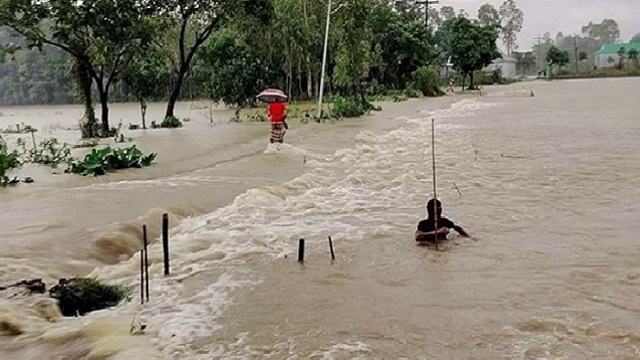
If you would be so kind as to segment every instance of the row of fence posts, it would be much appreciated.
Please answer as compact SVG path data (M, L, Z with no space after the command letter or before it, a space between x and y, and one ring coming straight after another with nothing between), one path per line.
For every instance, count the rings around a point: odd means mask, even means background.
M146 223L143 227L143 248L140 252L140 277L141 299L141 303L144 304L146 298L147 303L149 300L149 276L148 269L149 265L148 260L148 244L147 227ZM166 212L162 217L162 241L163 249L164 271L164 275L166 276L170 275L169 262L169 222L168 215Z
M149 266L148 257L148 244L147 227L146 223L143 227L143 248L140 252L140 280L141 304L145 304L145 297L147 302L149 301L149 274L148 270ZM164 275L166 276L170 275L169 262L169 223L168 214L164 213L162 217L162 243L163 247ZM298 263L304 263L305 239L299 239L298 254ZM332 237L328 236L329 247L332 261L336 260L333 246Z
M301 238L300 240L299 238L298 249L298 262L302 264L304 261L305 243L305 239ZM333 245L332 238L331 236L328 236L329 247L332 261L334 261L335 257Z

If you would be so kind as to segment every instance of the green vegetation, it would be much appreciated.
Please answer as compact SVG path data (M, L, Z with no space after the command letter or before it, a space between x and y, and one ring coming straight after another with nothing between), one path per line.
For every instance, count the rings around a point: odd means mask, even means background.
M84 175L82 176L90 175L94 176L103 175L112 170L132 168L140 168L144 166L150 166L155 159L157 154L152 153L146 156L134 145L128 148L121 148L113 149L108 146L100 150L94 149L81 161L72 162L67 172Z
M19 155L17 151L11 151L7 148L6 143L2 137L0 137L0 186L4 187L9 184L17 181L17 179L11 179L7 176L7 172L20 166Z
M125 297L126 293L125 289L119 286L105 284L95 279L85 278L76 278L72 279L60 279L59 283L49 290L49 295L59 301L59 307L63 316L82 316L90 312L118 305Z
M65 0L53 1L7 0L0 3L0 104L22 105L79 102L86 108L81 130L84 138L115 136L109 121L109 102L114 101L136 101L140 103L142 128L146 128L146 101L167 100L167 109L159 127L180 127L174 112L176 100L205 99L233 106L256 106L255 94L266 87L276 87L285 91L293 102L316 99L319 89L327 7L326 2L306 0L235 0L220 2L205 0L160 0L151 2L100 0L85 1ZM497 25L501 24L504 38L513 46L522 21L522 14L511 0L499 11L485 7L486 16L480 21L466 20L474 26L466 29L483 33L462 36L453 25L468 15L447 6L430 9L429 24L424 24L424 6L412 0L385 2L374 0L335 0L333 4L326 70L326 99L346 99L357 102L363 113L371 110L370 99L388 95L395 101L403 101L419 92L426 96L440 96L438 66L451 57L464 58L459 41L484 40L481 44L464 46L468 58L482 54L482 60L460 66L468 74L486 64L485 55L495 54L495 46L484 41L494 36Z

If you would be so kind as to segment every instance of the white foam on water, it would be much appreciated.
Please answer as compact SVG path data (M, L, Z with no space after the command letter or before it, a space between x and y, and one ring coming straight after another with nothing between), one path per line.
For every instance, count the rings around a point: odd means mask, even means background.
M404 127L379 135L366 131L357 134L354 148L341 149L326 157L310 154L305 150L286 144L270 144L265 153L311 156L307 173L282 185L252 189L239 196L230 204L211 213L187 219L172 230L170 246L172 276L162 276L162 244L156 241L149 249L151 302L141 307L135 303L139 301L139 259L136 255L127 262L98 268L90 275L131 288L135 300L116 309L92 313L76 323L96 321L115 314L124 318L134 316L147 325L154 344L166 357L185 359L229 358L220 347L193 349L194 342L210 336L220 328L218 318L233 300L232 293L235 289L257 283L255 274L246 274L240 265L247 257L259 255L281 257L294 252L298 237L305 236L310 251L321 244L312 239L324 239L330 234L334 239L347 238L356 241L393 230L393 225L388 223L388 208L406 208L406 199L422 195L423 182L428 179L428 171L424 164L430 153L427 145L431 129L431 118L437 118L436 129L439 133L455 132L459 127L445 122L449 116L470 116L493 105L464 100L447 109L430 112L427 117L409 120ZM324 360L345 352L367 352L367 346L361 343L335 345L319 353ZM216 272L222 273L193 290L186 285L193 278ZM128 349L130 353L135 354L135 349Z

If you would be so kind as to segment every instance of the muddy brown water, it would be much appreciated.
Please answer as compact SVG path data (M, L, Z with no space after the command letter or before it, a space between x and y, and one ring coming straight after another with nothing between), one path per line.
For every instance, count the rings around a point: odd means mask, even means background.
M13 358L42 358L43 353L92 358L241 359L634 359L640 356L638 245L636 239L640 209L640 141L638 78L529 83L491 89L483 98L464 97L386 104L384 111L366 119L329 124L296 126L287 136L288 146L267 149L265 124L211 125L205 117L194 117L185 129L150 131L134 136L141 150L160 152L157 166L96 178L54 176L30 185L23 184L0 194L3 244L3 280L22 274L52 278L80 271L132 287L135 295L137 259L129 259L139 244L138 229L143 221L156 224L162 211L172 210L172 276L162 277L160 247L152 245L152 301L142 307L133 302L80 319L69 319L50 325L24 311L10 318L25 328L26 334L3 344ZM431 191L430 118L436 119L438 184L445 215L479 238L478 243L454 236L447 251L439 253L415 246L412 235ZM145 337L130 337L127 329L133 315L150 327ZM297 238L307 239L305 265L295 263ZM333 236L337 259L331 263L326 236ZM29 353L17 349L26 344L32 347Z

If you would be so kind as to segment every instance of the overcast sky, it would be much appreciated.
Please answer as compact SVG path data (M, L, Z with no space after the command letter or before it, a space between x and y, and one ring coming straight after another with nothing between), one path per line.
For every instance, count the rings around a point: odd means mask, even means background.
M581 27L589 23L589 21L600 22L606 18L611 18L616 20L620 26L622 41L628 42L632 36L640 32L640 0L516 0L517 5L524 12L524 22L522 31L518 36L518 43L521 50L527 50L531 48L535 36L542 35L547 31L551 33L553 38L560 30L566 35L581 32ZM477 17L477 10L483 3L489 3L498 8L505 0L440 0L439 6L453 6L456 10L463 9L472 17Z

